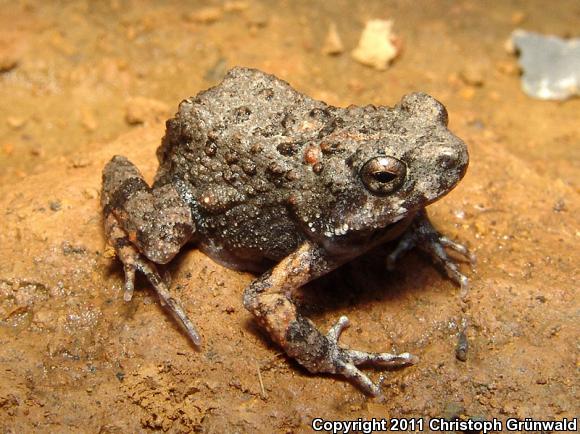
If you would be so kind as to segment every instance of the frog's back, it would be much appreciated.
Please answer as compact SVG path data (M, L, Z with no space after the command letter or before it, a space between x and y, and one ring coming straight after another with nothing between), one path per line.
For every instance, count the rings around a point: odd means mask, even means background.
M271 123L270 132L283 134L282 122L285 114L289 111L299 110L305 105L312 105L315 101L297 92L286 82L281 80L274 76L257 70L237 67L230 70L219 85L202 92L193 100L197 106L199 117L212 124L207 127L225 130L238 130L248 134L256 134L255 128L263 128L256 133L263 132L265 127Z
M160 164L159 179L168 172L189 178L194 186L204 185L208 182L203 175L206 170L225 173L225 180L212 176L211 183L231 182L227 173L228 166L239 172L235 166L241 166L242 173L238 173L241 182L252 182L250 178L258 179L257 172L261 163L285 160L296 156L299 147L318 132L301 124L311 110L322 112L331 108L322 102L314 100L297 92L287 83L271 75L250 68L234 68L228 72L222 83L182 102L176 115L167 122L167 130L161 146L157 152ZM197 175L192 178L188 173Z
M334 108L296 92L285 82L259 71L243 68L233 68L221 84L182 102L175 117L168 121L166 134L158 151L160 165L155 184L176 183L176 178L186 191L183 196L188 198L195 215L200 242L206 243L210 254L242 256L280 260L305 239L288 213L286 201L290 192L309 188L315 175L304 167L303 147L324 127L324 114ZM230 266L238 260L227 258ZM313 121L304 126L305 118Z

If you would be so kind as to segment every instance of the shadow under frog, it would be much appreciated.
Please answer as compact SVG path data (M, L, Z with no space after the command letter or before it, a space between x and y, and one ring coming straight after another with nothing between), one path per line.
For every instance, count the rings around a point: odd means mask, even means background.
M465 290L468 281L445 251L449 248L472 260L466 248L435 231L424 208L453 189L464 175L469 161L465 144L447 129L447 111L437 100L423 93L408 94L394 108L373 106L336 108L298 93L287 83L255 69L233 68L222 83L182 102L175 117L167 121L166 133L157 152L159 167L152 187L147 184L136 167L124 157L116 156L104 167L102 192L105 232L125 270L125 301L131 300L136 270L144 274L198 347L202 339L158 273L156 264L166 264L190 241L210 257L229 267L261 273L244 291L243 304L277 344L311 372L336 374L348 378L370 395L380 395L380 389L357 366L399 367L415 363L418 359L410 354L370 353L339 347L338 338L350 321L343 315L325 335L297 309L292 297L298 288L382 244L396 242L386 261L390 268L403 253L414 247L422 248Z

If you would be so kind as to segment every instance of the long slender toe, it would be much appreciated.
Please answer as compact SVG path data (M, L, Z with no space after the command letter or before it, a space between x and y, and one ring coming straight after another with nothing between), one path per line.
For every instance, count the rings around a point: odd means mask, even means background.
M360 371L355 365L350 363L347 363L339 368L339 373L356 384L366 393L373 396L378 396L381 392L380 388L371 381L370 378Z
M401 367L414 364L418 361L418 357L415 356L408 353L397 354L383 353L370 353L354 350L348 350L349 356L353 364L357 365L366 364L379 367Z
M134 291L135 271L135 267L131 265L125 264L124 265L125 282L124 289L124 296L123 294L124 301L128 302L132 299Z
M465 245L458 243L452 240L445 236L440 236L439 241L443 246L455 251L465 257L472 266L475 266L477 261L476 255L469 250Z
M415 233L411 232L406 232L399 241L397 245L387 257L386 262L386 266L389 271L393 271L395 268L396 261L408 251L415 247L417 242L417 237Z
M136 261L139 270L146 276L153 286L157 293L163 306L168 306L170 311L177 321L181 324L194 345L198 347L201 345L201 337L193 324L179 303L173 298L154 265L145 260L139 259Z
M326 336L329 340L336 343L338 340L341 334L350 324L349 318L345 316L341 316L337 322L331 327Z

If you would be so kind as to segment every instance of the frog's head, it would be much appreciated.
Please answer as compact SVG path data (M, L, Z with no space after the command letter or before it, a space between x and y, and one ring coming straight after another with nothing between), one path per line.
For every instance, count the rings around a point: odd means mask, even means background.
M394 109L382 107L352 108L357 111L341 134L344 153L328 158L325 162L320 181L326 187L332 203L327 198L317 197L326 209L316 227L327 237L350 235L359 232L368 232L387 227L410 216L443 196L453 189L465 174L468 164L468 155L466 145L447 129L447 112L443 105L424 92L406 95Z
M445 107L429 95L422 93L414 93L404 97L399 105L388 114L384 130L369 141L362 144L347 161L360 186L362 206L355 214L351 214L350 218L355 226L383 227L421 209L445 195L455 187L465 174L469 161L467 149L464 143L447 129L448 116Z

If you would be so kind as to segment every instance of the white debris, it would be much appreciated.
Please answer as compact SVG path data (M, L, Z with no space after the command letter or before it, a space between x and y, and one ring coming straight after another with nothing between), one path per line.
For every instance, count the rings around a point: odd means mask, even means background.
M398 38L392 32L393 20L383 20L375 19L367 22L360 39L358 45L352 53L352 57L357 61L362 64L373 67L379 70L385 70L389 65L400 53L400 46Z
M520 55L519 63L523 70L522 82L522 88L525 93L533 98L551 100L562 100L575 95L580 96L580 38L570 39L563 39L556 36L540 34L519 29L512 33L511 40L515 48Z

